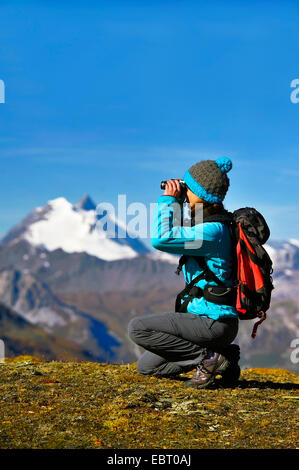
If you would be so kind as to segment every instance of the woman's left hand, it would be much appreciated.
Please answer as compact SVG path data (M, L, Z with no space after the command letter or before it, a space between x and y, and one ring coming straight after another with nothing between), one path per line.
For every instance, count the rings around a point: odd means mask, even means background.
M181 195L181 189L179 181L179 179L172 180L172 179L167 181L166 186L164 193L164 195L171 196L176 198L179 199Z

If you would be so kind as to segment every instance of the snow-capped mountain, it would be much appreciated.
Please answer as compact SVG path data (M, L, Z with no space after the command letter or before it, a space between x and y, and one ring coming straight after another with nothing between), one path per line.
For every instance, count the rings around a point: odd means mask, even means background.
M83 252L101 259L109 261L126 258L133 258L141 254L145 254L150 251L140 240L130 237L127 231L124 232L125 238L113 238L109 237L108 232L104 230L99 223L100 219L97 213L95 204L89 196L85 195L78 203L73 205L66 199L62 197L51 200L43 207L39 207L34 210L18 225L12 228L3 239L1 243L11 245L16 243L23 239L27 241L32 245L42 247L49 251L52 251L60 248L67 253L79 253ZM115 225L115 233L117 234L125 228L115 219L113 222Z
M286 275L291 270L299 270L299 240L295 239L289 239L287 240L269 240L265 246L265 248L267 251L273 262L274 270L285 271Z

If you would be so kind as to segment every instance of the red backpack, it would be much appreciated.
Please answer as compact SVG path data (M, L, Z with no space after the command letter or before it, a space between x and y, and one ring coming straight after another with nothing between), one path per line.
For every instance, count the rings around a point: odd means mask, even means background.
M259 318L259 321L255 323L252 333L252 339L256 336L257 328L266 318L266 312L270 307L271 293L274 288L273 284L272 275L273 271L271 258L266 251L263 246L270 236L270 230L264 218L256 209L247 207L236 210L233 214L232 227L232 232L235 248L235 266L234 277L236 281L236 308L238 311L240 319L250 319Z

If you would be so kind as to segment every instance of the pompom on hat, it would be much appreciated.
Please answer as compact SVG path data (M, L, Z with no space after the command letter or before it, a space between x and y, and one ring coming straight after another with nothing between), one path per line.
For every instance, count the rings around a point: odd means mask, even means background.
M191 191L200 198L210 203L219 203L223 201L230 184L227 174L232 169L232 161L227 157L221 157L216 160L204 160L197 163L190 168L184 175L184 180Z
M223 171L227 173L228 172L232 169L232 161L227 157L220 157L222 158L218 158L216 161L217 166Z

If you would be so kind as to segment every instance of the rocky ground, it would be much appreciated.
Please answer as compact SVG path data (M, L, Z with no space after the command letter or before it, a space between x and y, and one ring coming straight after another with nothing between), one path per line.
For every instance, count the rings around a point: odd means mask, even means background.
M143 377L136 372L135 365L109 365L101 363L42 362L32 357L19 357L0 365L0 448L103 448L118 449L161 448L165 449L242 448L298 448L298 430L296 426L297 419L299 379L298 375L282 369L253 369L243 370L236 388L222 388L219 384L208 390L197 390L184 388L184 377L180 380L172 380Z

